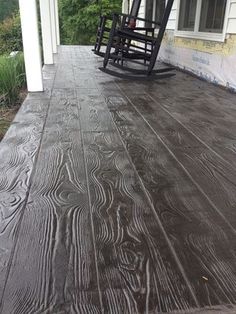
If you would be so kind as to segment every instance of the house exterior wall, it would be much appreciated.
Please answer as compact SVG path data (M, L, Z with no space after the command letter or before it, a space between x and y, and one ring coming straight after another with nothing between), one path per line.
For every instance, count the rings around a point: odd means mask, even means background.
M178 0L175 0L169 20L165 37L160 52L160 59L166 62L193 73L204 79L229 88L236 91L236 0L229 0L228 7L226 13L226 33L224 42L215 41L204 39L189 38L176 36L178 12Z
M168 63L190 72L200 77L212 82L226 87L236 91L236 35L230 34L227 37L225 43L216 43L212 41L193 39L189 39L177 37L174 36L174 31L168 29L161 48L160 55L161 60Z
M122 11L123 13L128 14L133 1L134 0L123 0ZM139 11L139 17L141 18L145 18L145 6L146 0L142 0L141 3ZM143 23L139 21L138 27L139 26L140 26L140 28Z
M224 41L214 41L213 38L209 37L205 39L200 39L180 36L177 31L179 0L175 0L172 9L167 27L167 29L159 55L160 59L166 62L191 72L207 80L227 87L236 91L236 0L228 0L226 13ZM140 9L140 17L145 17L145 0L143 0Z

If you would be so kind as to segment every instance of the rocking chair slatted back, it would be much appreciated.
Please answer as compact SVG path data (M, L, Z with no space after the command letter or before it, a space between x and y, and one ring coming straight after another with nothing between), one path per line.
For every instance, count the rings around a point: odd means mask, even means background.
M141 3L141 0L133 0L130 12L130 15L136 17L138 16L139 11Z
M105 16L101 16L100 18L100 22L97 31L97 33L95 45L93 50L95 54L104 57L105 53L101 52L101 46L106 46L106 41L109 37L109 33L111 29L111 28L107 26L107 22L111 20L112 20L112 18ZM130 16L132 16L132 19L138 16L139 11L141 3L141 0L133 0L130 12ZM127 20L127 25L130 24L130 19L128 22Z
M107 67L109 60L113 60L109 64L114 66L124 72L117 72L117 76L122 77L134 78L149 77L154 74L156 78L162 78L174 75L173 73L167 73L174 68L165 68L153 71L155 65L166 28L174 0L168 0L161 23L155 21L151 21L137 17L134 19L158 26L158 32L152 32L152 34L145 34L137 28L133 30L126 28L122 28L118 27L118 20L123 19L122 23L123 25L132 18L132 16L123 14L118 15L114 13L112 27L110 33L104 60L103 67L101 70L110 74L115 75L116 71L111 71L105 67ZM136 76L132 76L126 72L134 72ZM116 43L114 47L114 37L116 39ZM124 62L128 63L124 66ZM127 64L131 64L130 68ZM137 68L137 64L140 66Z

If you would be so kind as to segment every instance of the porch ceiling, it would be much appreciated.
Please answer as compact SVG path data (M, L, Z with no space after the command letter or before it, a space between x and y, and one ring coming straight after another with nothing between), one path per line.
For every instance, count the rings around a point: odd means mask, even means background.
M190 313L236 313L236 258L235 254L236 204L236 110L235 95L185 74L178 72L176 77L163 81L133 82L115 79L97 70L102 60L92 54L89 47L61 46L55 65L44 67L44 80L47 90L43 93L29 94L0 146L0 279L1 313Z

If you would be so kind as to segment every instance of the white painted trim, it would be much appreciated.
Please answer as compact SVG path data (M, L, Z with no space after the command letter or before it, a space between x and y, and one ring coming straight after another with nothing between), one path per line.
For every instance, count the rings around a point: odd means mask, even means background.
M198 31L198 30L200 26L200 18L201 14L202 0L197 0L196 15L194 29L194 33L196 33L197 35Z
M230 5L230 0L227 0L225 15L224 21L223 32L219 34L220 33L214 33L200 32L198 31L200 23L200 18L202 2L203 0L198 0L196 14L195 27L194 31L182 31L178 30L179 20L180 4L180 0L178 0L177 9L177 15L175 32L175 36L178 37L207 40L211 41L215 41L224 42L226 37L227 25L229 13Z
M59 19L59 13L58 0L55 0L55 11L56 25L57 41L57 45L60 45L60 34Z
M43 50L44 60L44 64L52 64L54 63L53 56L52 35L51 28L51 20L50 5L48 0L40 0L40 6L41 26L42 32Z
M201 32L197 33L184 31L176 31L175 33L175 37L181 37L193 39L199 39L213 41L224 42L225 40L225 36L226 34L207 33L203 32L205 33Z
M55 5L55 0L49 0L50 2L51 21L51 27L52 37L52 41L53 53L57 53L57 37L56 22Z
M42 65L41 55L40 50L40 45L38 25L38 20L37 11L36 0L19 0L19 4L21 20L22 36L23 40L24 54L26 73L28 91L31 92L43 91Z

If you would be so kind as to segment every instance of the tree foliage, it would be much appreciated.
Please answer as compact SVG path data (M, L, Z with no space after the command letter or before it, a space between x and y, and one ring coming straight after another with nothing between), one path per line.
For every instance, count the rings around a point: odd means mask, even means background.
M99 18L101 14L110 14L113 12L120 12L121 10L122 0L101 0L97 1L81 0L60 0L59 4L60 14L61 33L62 37L62 43L67 44L90 44L94 43L95 38L96 34L96 30L99 22Z
M22 41L21 30L20 17L19 12L18 12L7 18L1 23L0 24L0 55L9 53L12 51L22 51L23 47L22 46Z
M18 9L18 0L0 0L0 22L4 20L6 18L12 15L12 13Z
M108 15L114 12L120 12L121 10L122 0L59 0L60 25L61 31L61 42L64 44L93 44L95 40L97 26L99 22L99 18L101 14ZM22 42L19 12L14 10L17 8L18 0L0 0L0 20L5 17L4 21L0 22L0 55L3 54L8 53L14 50L22 50Z

